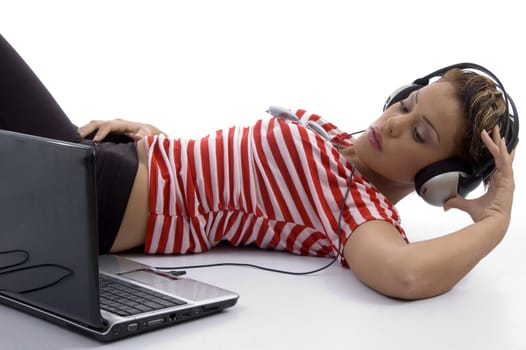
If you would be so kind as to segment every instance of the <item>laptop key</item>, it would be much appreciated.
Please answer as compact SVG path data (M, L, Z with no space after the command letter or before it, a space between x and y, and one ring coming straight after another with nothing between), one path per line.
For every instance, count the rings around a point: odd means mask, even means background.
M161 293L150 291L147 289L104 275L99 275L100 297L100 304L102 309L116 314L120 316L128 316L169 307L185 304L185 302Z

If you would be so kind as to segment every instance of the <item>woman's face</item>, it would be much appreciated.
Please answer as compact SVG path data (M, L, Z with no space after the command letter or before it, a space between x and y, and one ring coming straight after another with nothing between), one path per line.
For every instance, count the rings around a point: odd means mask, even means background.
M449 82L443 81L437 81L414 92L406 99L389 107L356 141L354 149L357 167L363 174L371 179L390 182L390 185L413 186L416 173L433 162L451 157L458 152L459 141L465 126L461 103L455 96L454 86Z

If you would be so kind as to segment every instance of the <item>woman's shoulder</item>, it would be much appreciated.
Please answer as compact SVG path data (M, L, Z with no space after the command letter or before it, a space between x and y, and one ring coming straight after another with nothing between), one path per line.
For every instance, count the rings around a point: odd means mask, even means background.
M352 171L351 183L350 190L352 194L351 197L352 207L355 211L353 215L359 224L360 223L376 220L386 221L393 225L407 242L407 238L401 224L401 218L395 205L365 177L357 171Z

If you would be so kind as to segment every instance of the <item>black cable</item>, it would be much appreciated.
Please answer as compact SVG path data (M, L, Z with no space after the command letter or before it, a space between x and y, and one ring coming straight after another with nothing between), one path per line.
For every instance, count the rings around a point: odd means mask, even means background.
M174 271L165 271L177 275L181 275L181 271L177 270L200 268L221 267L225 266L246 267L250 267L266 271L291 275L307 275L316 273L326 269L335 263L341 255L342 244L341 235L341 222L343 214L343 209L350 191L351 184L354 171L354 165L350 175L349 183L340 208L340 212L338 220L338 227L337 231L338 239L338 247L336 256L327 264L319 268L310 271L300 272L289 271L271 268L253 264L245 263L233 263L229 262L225 263L217 263L211 264L193 265L173 267L152 267L157 270L176 270Z
M44 289L53 286L57 284L69 276L73 275L73 270L72 270L61 265L55 264L39 264L35 265L32 265L24 267L3 272L0 272L0 275L6 275L12 273L16 273L27 270L32 269L46 267L54 267L59 268L66 271L64 275L57 279L48 283L32 288L21 291L16 291L8 289L0 289L0 292L7 292L11 293L24 294Z
M6 269L20 265L21 265L28 261L29 257L29 255L26 251L22 250L11 250L7 251L0 251L0 255L9 254L13 255L17 253L22 254L22 258L21 261L16 262L9 265L0 265L0 270L5 269Z
M0 251L0 255L6 254L21 253L23 256L21 261L4 266L0 266L0 270L4 270L8 269L7 271L0 271L0 275L6 275L23 271L36 268L47 267L56 267L64 270L67 272L61 277L53 281L40 286L21 291L15 291L8 289L0 289L0 292L14 293L21 294L28 293L44 289L53 286L57 284L74 273L73 270L70 269L61 265L51 263L32 265L21 267L14 269L10 269L9 268L22 265L29 260L29 253L24 250L11 250L7 251Z

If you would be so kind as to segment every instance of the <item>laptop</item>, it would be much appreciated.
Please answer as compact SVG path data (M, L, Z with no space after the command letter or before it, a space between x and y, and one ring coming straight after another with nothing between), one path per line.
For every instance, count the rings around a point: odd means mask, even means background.
M103 341L112 341L219 312L235 305L239 297L237 293L188 278L182 278L117 255L98 255L98 242L96 208L94 150L88 146L1 130L0 132L0 302Z

